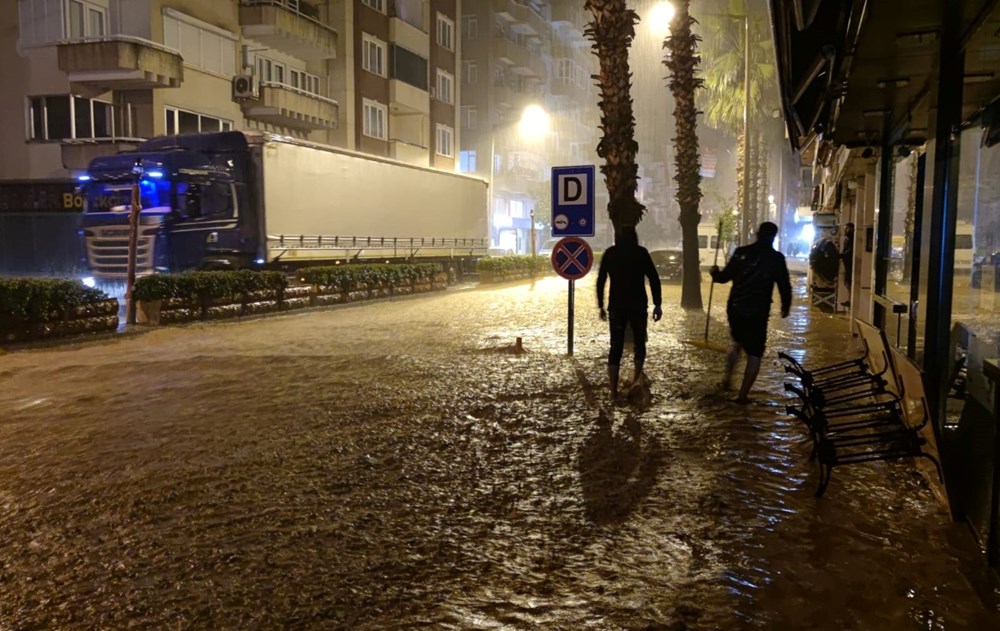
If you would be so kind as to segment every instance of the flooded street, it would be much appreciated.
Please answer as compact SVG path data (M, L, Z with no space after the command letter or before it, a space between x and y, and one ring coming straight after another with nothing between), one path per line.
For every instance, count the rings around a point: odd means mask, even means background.
M807 311L800 277L791 318L775 322L753 406L738 407L716 390L723 355L681 343L703 334L704 318L678 309L680 287L665 286L665 318L650 327L649 373L656 398L647 412L606 406L606 326L597 319L592 276L578 284L575 356L565 357L566 282L552 277L530 284L451 290L443 294L247 321L174 327L115 340L0 354L0 629L80 628L577 629L1000 629L985 565L963 527L953 523L913 467L896 463L837 468L825 498L813 499L817 477L805 431L785 414L775 350L804 350L807 364L841 358L848 343L845 320ZM716 292L714 337L724 341L724 289ZM505 352L521 335L526 354Z

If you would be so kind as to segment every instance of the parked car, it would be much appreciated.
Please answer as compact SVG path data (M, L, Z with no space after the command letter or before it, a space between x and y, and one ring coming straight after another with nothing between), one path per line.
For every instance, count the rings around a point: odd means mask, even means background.
M672 249L670 250L654 250L650 254L661 280L680 282L683 276L683 269L682 265L683 257L683 252L680 250Z
M514 254L513 250L508 248L494 247L490 247L488 250L487 256L492 257L497 257L510 256Z

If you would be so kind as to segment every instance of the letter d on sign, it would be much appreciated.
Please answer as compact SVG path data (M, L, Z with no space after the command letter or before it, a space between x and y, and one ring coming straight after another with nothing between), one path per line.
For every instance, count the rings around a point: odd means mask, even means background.
M558 205L586 205L588 201L585 197L587 181L587 176L584 174L574 174L570 175L558 175Z

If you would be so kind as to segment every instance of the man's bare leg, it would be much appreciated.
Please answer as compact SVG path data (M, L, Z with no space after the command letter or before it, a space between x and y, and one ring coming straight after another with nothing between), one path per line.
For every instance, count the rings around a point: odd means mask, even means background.
M751 389L759 373L761 362L761 357L756 357L748 355L742 383L736 403L745 404L750 402L749 395Z
M732 376L742 348L742 344L734 342L731 347L726 356L725 371L721 385L724 390L728 390L731 389Z

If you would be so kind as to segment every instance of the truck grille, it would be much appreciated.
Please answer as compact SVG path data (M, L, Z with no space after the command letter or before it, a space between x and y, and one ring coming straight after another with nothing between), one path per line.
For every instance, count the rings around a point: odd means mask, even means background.
M89 268L96 278L127 278L129 231L128 227L112 226L96 226L87 228L86 247ZM153 273L153 263L155 238L157 231L156 227L141 227L137 243L136 276Z

